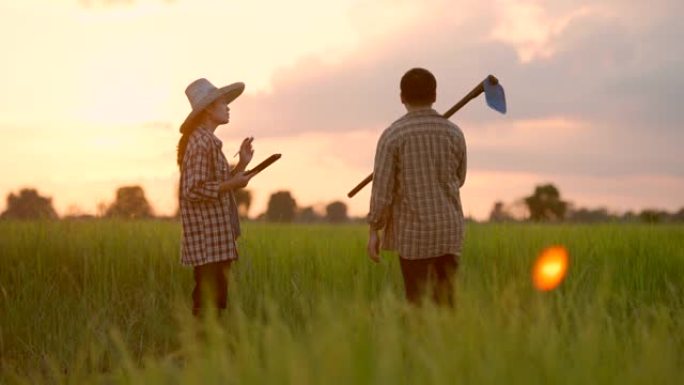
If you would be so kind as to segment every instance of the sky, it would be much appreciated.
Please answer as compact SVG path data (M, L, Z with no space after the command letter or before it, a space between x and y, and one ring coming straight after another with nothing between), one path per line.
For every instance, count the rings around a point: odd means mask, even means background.
M684 80L678 76L684 66L684 31L679 22L684 6L680 0L592 0L328 0L254 1L215 0L0 0L0 171L0 197L29 186L52 198L58 213L95 213L99 204L113 202L116 187L141 184L156 213L166 215L176 211L178 171L175 161L178 127L191 110L183 90L192 81L203 76L219 87L242 80L246 92L231 105L231 122L215 131L224 143L224 152L230 159L245 136L255 136L255 163L274 153L283 153L282 159L250 182L254 198L250 216L264 212L270 193L289 189L299 205L320 208L337 199L347 204L352 215L367 214L370 187L348 200L346 193L372 171L375 146L382 131L406 112L399 100L399 78L411 67L427 67L439 81L435 109L443 113L489 74L497 75L506 91L508 113L503 116L486 107L483 96L474 100L450 119L464 131L468 148L468 176L461 194L466 215L485 220L495 201L513 202L531 193L536 185L552 182L575 207L605 207L614 212L655 208L673 211L684 206L684 107Z

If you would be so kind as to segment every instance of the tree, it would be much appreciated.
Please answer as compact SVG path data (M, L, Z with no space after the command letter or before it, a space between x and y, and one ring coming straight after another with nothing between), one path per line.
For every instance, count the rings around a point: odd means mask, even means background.
M513 221L514 219L512 215L508 211L505 207L503 202L497 201L494 205L491 212L490 211L489 221L494 222L498 222Z
M621 221L626 222L636 222L638 219L638 215L632 211L630 210L623 214L621 218L620 217Z
M313 207L308 206L298 210L296 217L296 222L309 223L318 222L322 220L319 214L315 211Z
M62 217L62 219L67 220L79 220L90 219L94 218L94 215L85 213L79 206L75 204L70 204L67 208Z
M647 223L659 223L664 221L667 217L668 213L660 210L652 209L644 209L639 215L640 221Z
M680 222L684 222L684 208L681 208L677 213L673 214L672 219L673 221Z
M295 216L297 205L296 207L296 202L289 191L280 191L271 195L268 204L266 215L267 220L278 222L292 222Z
M585 208L579 208L575 209L569 210L568 216L568 220L576 222L586 223L607 222L619 219L618 218L610 214L606 208L589 209Z
M18 195L11 193L7 196L7 207L0 217L4 219L56 219L58 216L52 205L52 198L40 196L36 189L26 188L21 190Z
M326 220L333 223L340 223L348 221L347 210L347 205L340 201L336 201L331 203L326 206Z
M560 199L560 191L552 184L548 184L535 187L534 194L524 199L530 213L530 219L534 221L561 220L565 217L566 210L567 212L568 203Z
M250 190L244 189L237 189L234 194L238 210L239 216L242 218L247 218L249 210L251 205L252 199L252 195Z
M105 216L110 217L116 217L132 219L141 218L148 218L153 216L152 210L146 198L142 187L138 186L127 186L117 189L115 202L107 209Z
M101 201L97 203L96 210L96 216L99 217L103 217L107 214L108 206L106 202L102 201Z

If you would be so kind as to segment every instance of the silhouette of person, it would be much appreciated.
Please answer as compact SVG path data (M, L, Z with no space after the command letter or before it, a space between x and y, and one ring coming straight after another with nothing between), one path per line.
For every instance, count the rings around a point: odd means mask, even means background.
M372 261L379 262L379 248L398 251L407 300L414 304L421 304L423 296L429 296L439 304L453 305L453 279L458 267L464 235L464 221L459 190L463 186L466 175L466 145L463 133L457 126L437 113L432 107L436 99L436 79L427 69L413 68L404 74L400 82L400 98L408 112L388 127L382 134L377 144L374 165L374 174L368 219L370 227L367 251ZM384 230L382 243L379 236L379 230Z
M216 88L207 80L202 78L190 83L185 92L193 108L179 129L182 135L178 145L177 161L180 169L179 203L182 226L181 259L182 264L192 266L195 284L192 294L194 316L199 316L204 305L214 306L220 311L227 307L228 272L232 262L239 258L236 241L240 234L240 226L234 194L235 190L247 186L251 178L243 172L253 157L252 137L244 139L240 147L238 164L232 169L222 151L222 142L214 133L218 126L229 123L230 109L228 105L244 91L244 83L235 83L222 88Z

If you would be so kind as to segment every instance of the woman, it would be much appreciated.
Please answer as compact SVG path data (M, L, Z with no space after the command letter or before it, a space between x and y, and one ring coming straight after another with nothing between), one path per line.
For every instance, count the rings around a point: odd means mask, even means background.
M227 276L231 263L238 259L236 239L241 235L233 190L247 186L251 177L243 174L253 155L252 138L247 138L242 142L239 153L240 157L237 166L231 170L222 150L222 142L214 133L218 126L229 122L229 103L236 99L244 90L244 83L237 83L218 89L203 77L191 83L185 91L193 109L179 129L182 135L178 145L177 161L181 171L179 200L182 228L181 262L185 265L193 266L195 285L192 294L194 315L199 316L203 305L213 306L223 311L227 305Z

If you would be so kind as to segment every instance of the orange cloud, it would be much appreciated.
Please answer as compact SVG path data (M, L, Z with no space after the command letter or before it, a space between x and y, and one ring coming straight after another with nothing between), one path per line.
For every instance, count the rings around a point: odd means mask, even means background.
M491 34L491 39L505 43L514 47L521 62L526 63L539 59L547 59L554 55L558 48L557 40L572 22L598 13L599 9L595 6L582 6L556 16L550 15L546 8L538 1L524 0L499 0L497 4L498 14L497 23Z

